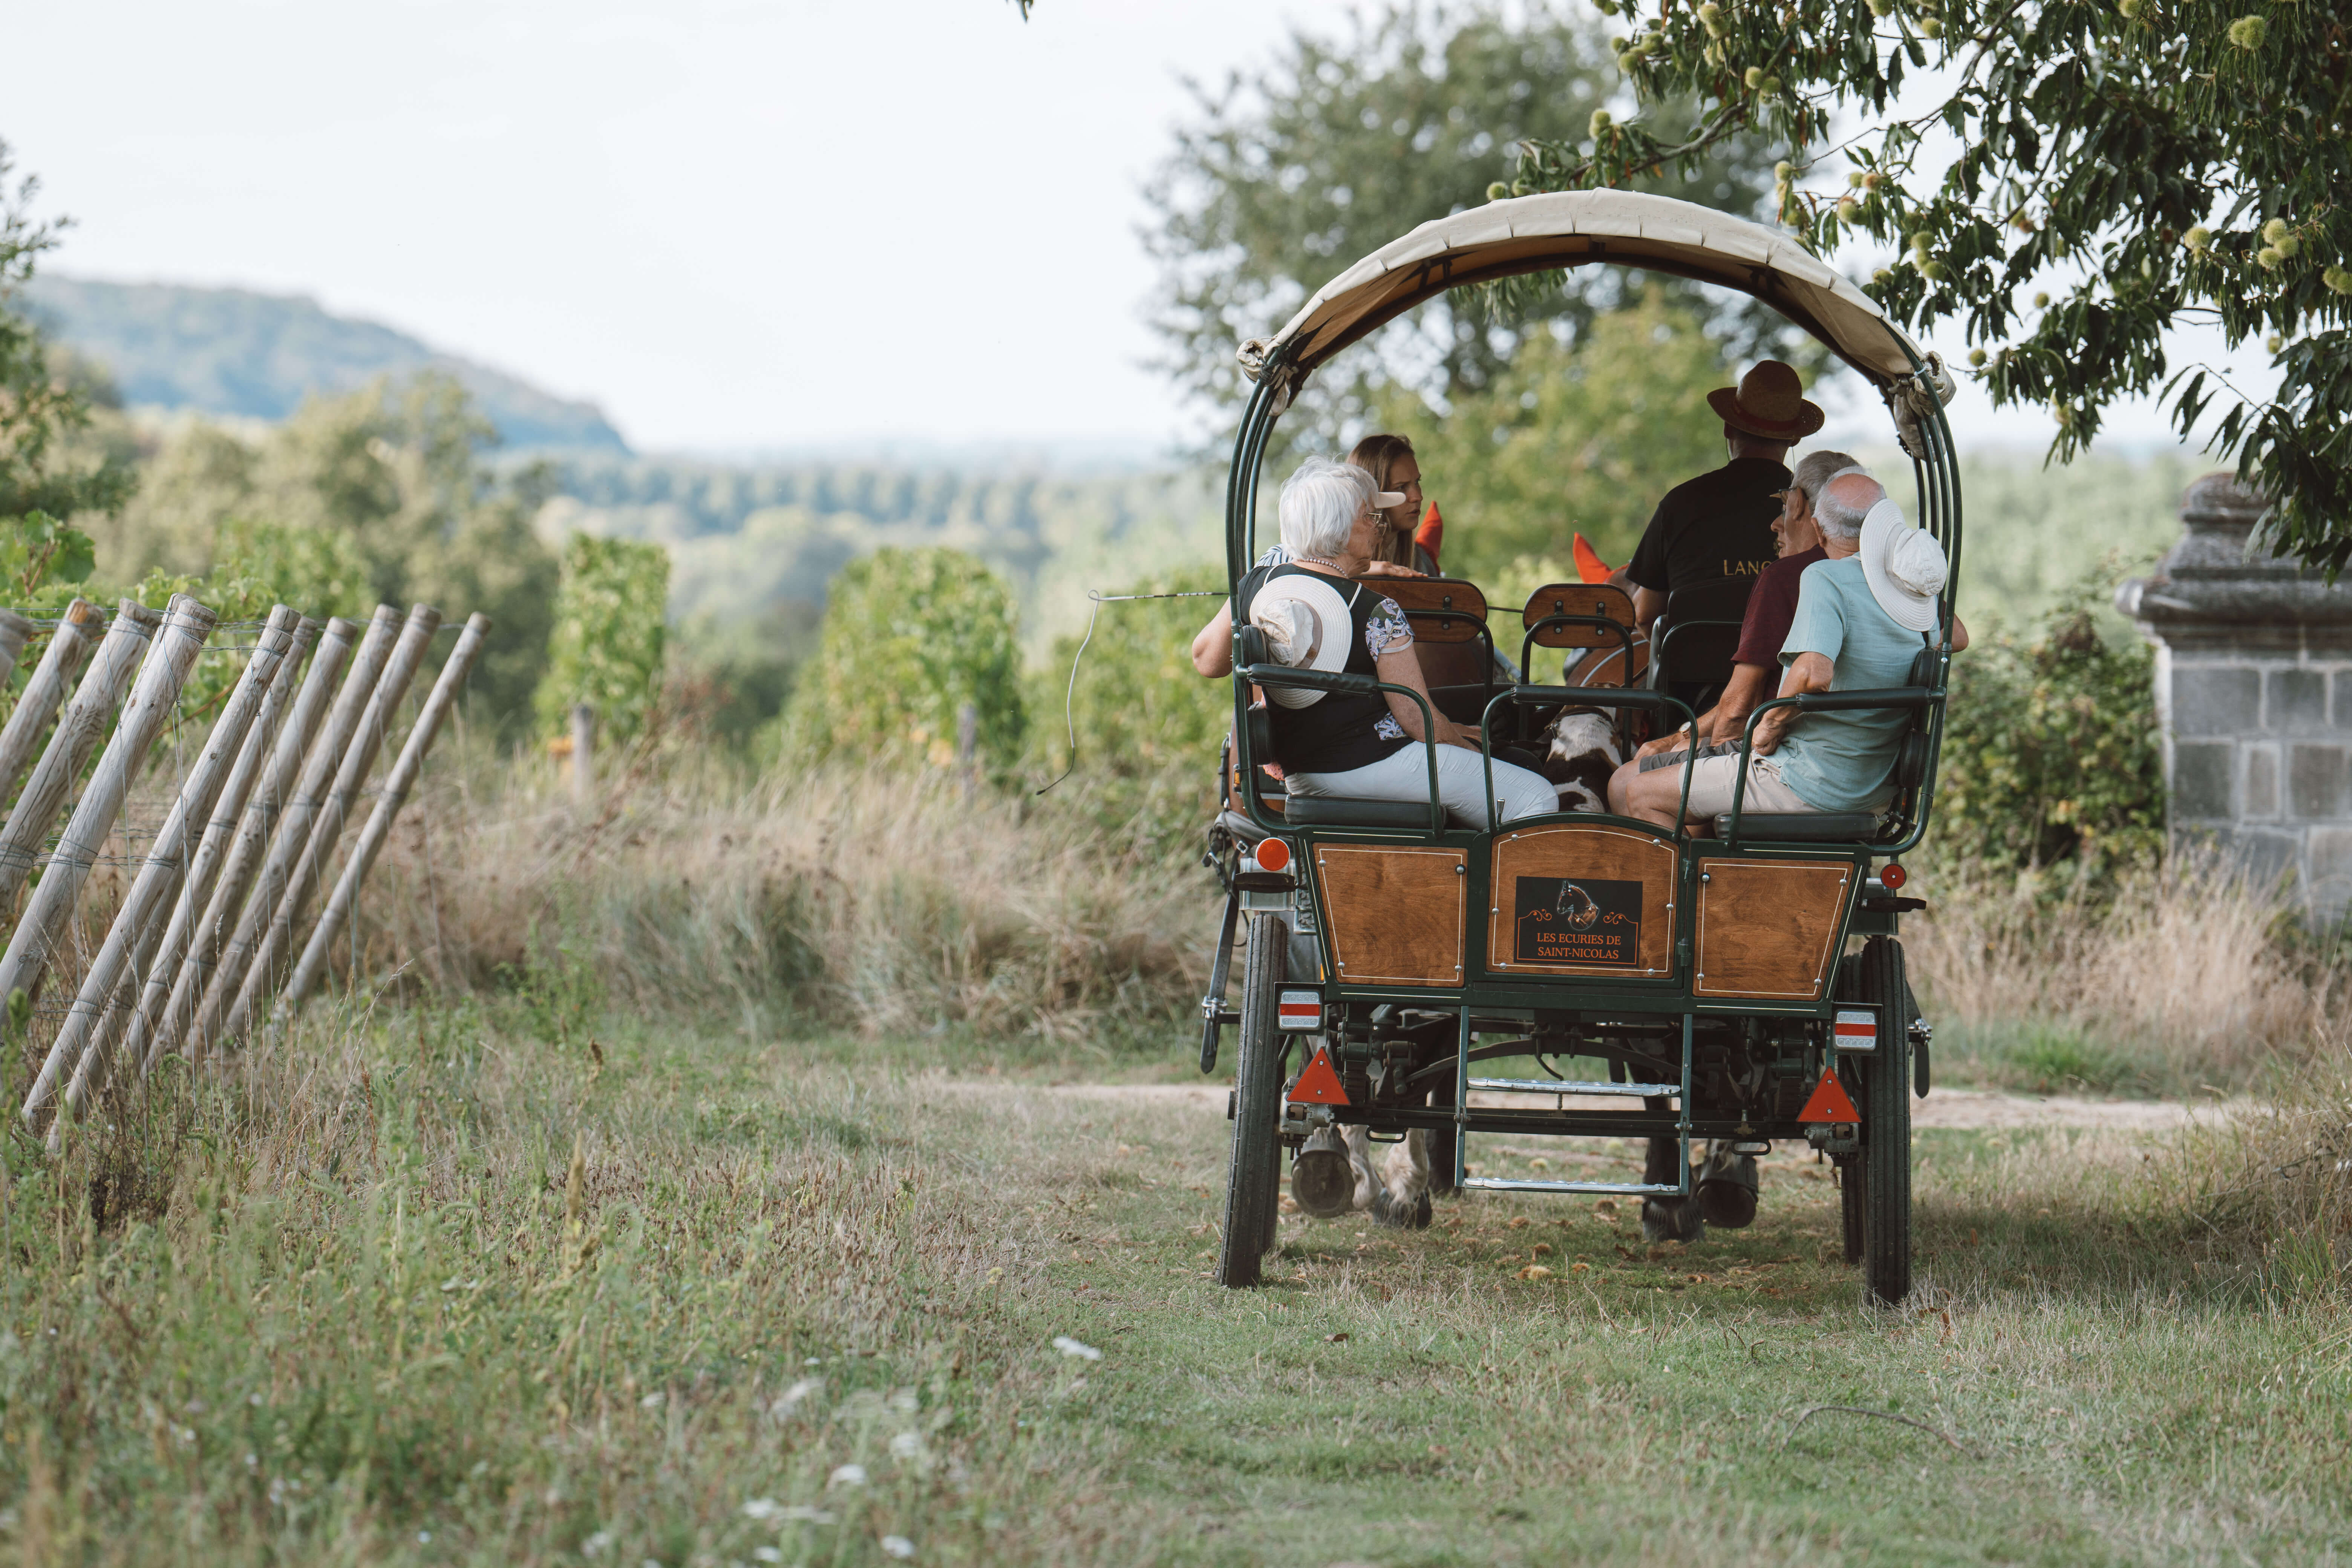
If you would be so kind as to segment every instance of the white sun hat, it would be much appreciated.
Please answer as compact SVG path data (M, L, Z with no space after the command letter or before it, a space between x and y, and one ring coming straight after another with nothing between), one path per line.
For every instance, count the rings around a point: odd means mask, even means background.
M1293 573L1276 577L1263 585L1253 600L1248 620L1265 633L1274 659L1288 667L1334 672L1343 670L1348 661L1354 623L1343 598L1329 582L1314 573ZM1318 702L1328 694L1320 690L1275 686L1268 689L1268 697L1284 707L1301 710Z
M1907 523L1897 502L1883 498L1865 514L1858 552L1867 584L1877 604L1901 626L1922 634L1935 628L1937 619L1937 599L1948 582L1948 571L1946 554L1932 534Z

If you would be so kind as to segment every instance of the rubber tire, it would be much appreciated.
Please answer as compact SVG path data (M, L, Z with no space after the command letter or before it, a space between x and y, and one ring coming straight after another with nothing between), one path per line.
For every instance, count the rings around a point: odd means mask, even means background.
M1837 1179L1840 1186L1843 1253L1843 1261L1850 1266L1860 1264L1864 1258L1865 1229L1864 1213L1866 1180L1863 1160L1855 1156L1837 1166Z
M1249 917L1240 1015L1236 1094L1222 1241L1217 1268L1217 1282L1229 1289L1252 1288L1260 1282L1262 1258L1272 1244L1283 1165L1279 1130L1283 1041L1277 1027L1278 994L1285 978L1288 930L1281 915L1261 911Z
M1862 1000L1878 1005L1882 1022L1877 1050L1864 1070L1863 1139L1864 1279L1868 1293L1883 1304L1897 1305L1909 1295L1912 1282L1911 1151L1910 1124L1911 1089L1907 1021L1889 1026L1908 997L1903 952L1898 940L1884 936L1869 938L1859 960L1858 984Z

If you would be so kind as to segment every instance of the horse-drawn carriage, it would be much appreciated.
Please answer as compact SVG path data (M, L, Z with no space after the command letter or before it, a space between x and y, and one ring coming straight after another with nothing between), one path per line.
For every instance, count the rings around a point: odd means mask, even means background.
M1212 843L1230 895L1203 1023L1202 1071L1214 1071L1225 1026L1239 1026L1220 1280L1254 1285L1275 1235L1286 1150L1294 1183L1330 1187L1343 1128L1391 1141L1421 1129L1435 1185L1478 1191L1691 1197L1695 1146L1753 1156L1780 1140L1806 1143L1839 1166L1846 1251L1877 1300L1898 1302L1911 1289L1909 1097L1927 1091L1928 1033L1910 999L1897 933L1903 854L1919 842L1929 821L1949 653L1930 637L1905 686L1772 698L1748 722L1777 709L1899 710L1906 726L1885 813L1769 814L1745 809L1746 769L1728 814L1671 831L1590 805L1480 831L1448 826L1429 742L1431 799L1419 803L1284 794L1259 765L1271 754L1266 710L1254 691L1398 692L1479 725L1490 779L1496 742L1574 710L1674 725L1694 717L1667 676L1723 628L1672 605L1651 642L1649 683L1636 681L1632 603L1608 584L1551 584L1521 608L1518 671L1498 679L1488 606L1472 584L1441 578L1391 585L1419 639L1482 643L1488 678L1422 694L1365 676L1276 663L1256 626L1235 624L1234 731ZM1274 425L1319 364L1403 312L1444 290L1533 272L1604 264L1644 268L1736 289L1771 306L1880 389L1916 473L1916 515L1952 563L1937 621L1951 626L1960 512L1941 369L1846 280L1779 235L1722 213L1661 197L1594 191L1505 200L1424 225L1347 269L1274 337L1242 349L1255 384L1233 458L1226 509L1228 574L1237 586L1259 552L1259 466ZM1673 1181L1511 1180L1474 1173L1473 1136L1671 1139L1680 1153ZM1228 1002L1228 959L1246 921L1239 1005ZM1543 649L1565 649L1560 681L1536 679Z

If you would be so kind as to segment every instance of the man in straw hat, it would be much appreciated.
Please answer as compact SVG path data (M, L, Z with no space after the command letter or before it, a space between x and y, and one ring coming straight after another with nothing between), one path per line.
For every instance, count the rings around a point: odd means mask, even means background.
M1727 465L1675 487L1661 500L1626 571L1634 590L1636 619L1645 630L1664 612L1670 594L1727 580L1753 582L1777 557L1772 524L1792 476L1783 460L1793 445L1818 431L1825 421L1822 409L1803 397L1798 373L1787 363L1767 359L1749 369L1736 388L1717 388L1707 398L1721 421L1729 456Z

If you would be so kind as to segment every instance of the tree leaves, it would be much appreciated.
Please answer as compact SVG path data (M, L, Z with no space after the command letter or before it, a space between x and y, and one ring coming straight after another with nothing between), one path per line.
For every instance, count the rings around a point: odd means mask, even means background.
M2352 456L2341 433L2352 420L2352 300L2328 282L2352 254L2352 215L2341 195L2352 181L2352 30L2339 8L2292 4L2264 8L2259 27L2210 0L2092 4L2070 0L1885 0L1867 7L1718 5L1713 23L1670 4L1645 26L1654 39L1627 68L1647 118L1667 122L1692 99L1706 110L1706 133L1663 149L1636 123L1574 162L1527 154L1519 180L1542 190L1630 184L1662 158L1676 164L1706 155L1720 135L1763 132L1796 167L1778 216L1829 258L1928 231L1935 243L1882 267L1866 287L1893 315L1924 334L1949 321L1992 352L1979 374L1998 404L2047 403L2054 422L2051 456L2063 460L2085 450L2115 401L2152 393L2168 399L2177 425L2238 452L2242 472L2279 498L2267 524L2273 543L2332 571L2352 560ZM2266 402L2210 377L2181 384L2169 369L2162 338L2179 326L2215 321L2231 348L2277 336L2282 391ZM1939 98L1908 121L1884 117L1909 67L1939 70ZM1961 146L1940 174L1916 167L1921 125L1942 126ZM1833 148L1821 143L1831 113L1864 116L1864 128ZM2018 313L2011 293L2032 287L2062 296L2036 318ZM1849 167L1879 176L1865 190L1817 189Z

